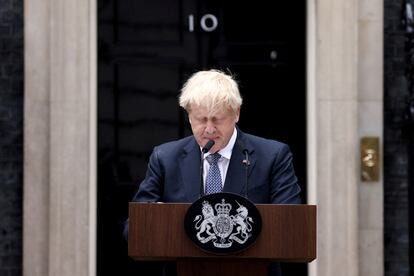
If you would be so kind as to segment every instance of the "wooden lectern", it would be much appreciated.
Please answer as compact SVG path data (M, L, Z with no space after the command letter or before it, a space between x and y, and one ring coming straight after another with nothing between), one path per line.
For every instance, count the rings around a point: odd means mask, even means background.
M216 255L202 251L187 237L184 228L184 218L187 210L191 204L159 203L131 203L129 207L129 226L128 255L135 260L177 260L177 276L202 275L235 275L239 276L246 275L268 275L268 265L272 262L310 262L316 258L316 205L284 205L260 204L256 205L262 217L262 230L260 235L254 243L244 251L231 255Z

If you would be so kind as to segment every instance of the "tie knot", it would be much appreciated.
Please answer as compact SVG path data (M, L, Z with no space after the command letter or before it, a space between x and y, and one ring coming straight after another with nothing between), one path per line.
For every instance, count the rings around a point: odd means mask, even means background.
M214 164L218 164L217 163L221 156L219 153L213 153L215 154L211 154L206 157L206 159L210 165Z

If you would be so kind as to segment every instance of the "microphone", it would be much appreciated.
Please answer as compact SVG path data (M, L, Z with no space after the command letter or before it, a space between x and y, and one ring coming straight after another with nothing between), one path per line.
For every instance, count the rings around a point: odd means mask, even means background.
M215 144L214 140L210 140L203 146L201 151L200 166L200 193L199 195L200 199L203 195L204 197L204 183L203 178L204 160L204 154L208 152L213 146Z
M245 158L246 159L242 160L243 165L244 163L245 169L245 197L248 198L248 167L250 166L249 155L248 151L244 143L240 139L238 142L239 146L242 150L242 152L245 156Z
M213 146L215 144L214 140L209 140L206 144L202 149L202 153L204 154L208 152Z

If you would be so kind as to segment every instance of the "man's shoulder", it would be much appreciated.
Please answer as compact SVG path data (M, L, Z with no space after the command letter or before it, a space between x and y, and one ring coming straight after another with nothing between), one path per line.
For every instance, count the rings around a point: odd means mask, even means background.
M191 147L194 145L195 141L193 136L189 136L176 140L169 141L156 146L156 147L153 149L159 153L168 154L174 154L181 151L186 149L187 147Z
M252 134L247 133L243 133L243 137L253 146L260 146L273 148L274 147L278 148L281 147L288 147L288 145L280 141L273 139L266 138L261 136L257 136Z
M190 135L192 136L189 136L175 140L171 140L158 145L157 147L161 148L176 147L181 145L184 146L186 145L194 139L194 136Z

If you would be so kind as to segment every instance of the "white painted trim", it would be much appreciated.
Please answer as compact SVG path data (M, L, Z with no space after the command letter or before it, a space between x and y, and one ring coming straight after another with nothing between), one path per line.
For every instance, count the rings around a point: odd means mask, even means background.
M89 25L90 29L89 40L89 58L90 56L89 63L90 75L89 88L90 98L89 102L90 106L89 115L89 164L89 276L96 276L97 254L97 140L97 106L98 102L97 95L97 73L98 67L97 54L98 50L97 45L97 1L93 0L89 0Z
M23 261L23 275L42 276L96 275L97 181L97 53L97 4L95 0L51 1L32 0L24 2L25 18L25 58L24 153L24 168Z
M317 136L316 132L317 128L316 99L316 40L316 15L315 0L307 0L307 27L306 31L307 35L306 41L307 47L307 66L306 70L307 78L306 92L307 98L307 152L307 204L317 204L317 141L316 143ZM316 260L308 264L308 276L317 276L317 260Z
M315 14L315 0L308 0L307 7L307 69L306 67L307 73L307 200L308 204L316 204L317 200L316 192L317 174L317 162L316 156L317 152L316 133L317 128L316 105L316 51L316 37Z

